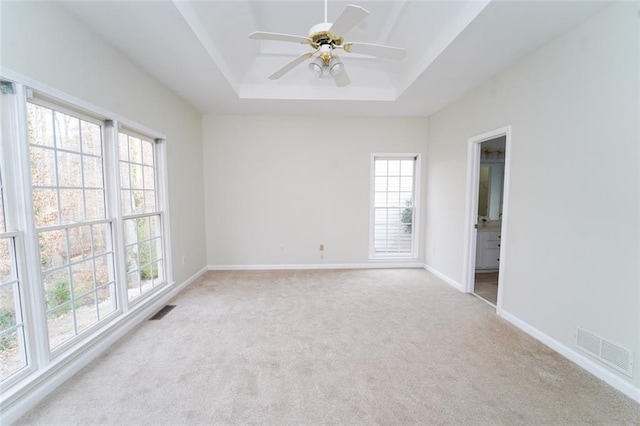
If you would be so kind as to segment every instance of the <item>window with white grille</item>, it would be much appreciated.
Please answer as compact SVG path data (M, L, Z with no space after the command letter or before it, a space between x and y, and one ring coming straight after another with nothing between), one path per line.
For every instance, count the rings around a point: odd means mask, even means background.
M28 103L27 108L31 171L33 210L38 238L42 282L46 304L47 323L50 349L54 349L105 318L116 310L114 258L112 239L113 220L106 216L103 152L102 123L87 117L80 117L54 107Z
M129 132L120 132L118 138L121 206L123 215L127 292L130 301L165 283L163 247L162 216L158 206L156 187L157 175L156 170L155 141Z
M22 83L1 79L0 85L0 386L13 392L49 373L52 365L72 365L75 359L113 331L138 318L136 313L157 302L171 281L170 236L167 206L166 145L163 135L123 117L32 81L37 87L31 88Z
M418 206L419 160L419 154L373 154L372 159L371 222L370 253L372 258L417 258L417 243L416 239L417 231Z
M27 354L25 344L25 327L22 313L23 297L22 284L18 269L16 239L19 233L9 232L5 216L4 201L4 191L2 183L2 172L0 168L0 362L0 381L7 379L23 369L27 366Z

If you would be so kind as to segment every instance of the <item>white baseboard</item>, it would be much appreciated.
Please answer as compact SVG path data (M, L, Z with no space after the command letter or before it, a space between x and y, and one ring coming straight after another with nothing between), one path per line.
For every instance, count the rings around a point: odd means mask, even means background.
M459 283L442 273L430 266L431 265L424 264L423 267L428 271L445 282L461 292L465 292L463 286Z
M53 362L45 368L12 387L8 395L3 389L3 399L0 408L3 424L12 424L25 414L50 393L97 357L136 326L160 309L163 305L207 271L206 266L179 285L167 286L154 296L155 301L137 309L133 310L116 320L95 337L85 342L78 348L67 356Z
M537 340L544 344L611 386L621 392L635 401L640 403L640 388L636 387L630 383L588 357L561 343L539 330L502 309L498 307L497 314ZM453 287L464 293L463 286L425 263L424 268Z
M251 265L209 265L208 269L212 271L257 270L321 270L332 269L336 270L347 269L380 269L403 268L421 268L423 265L419 262L388 262L383 262L360 263L348 264L273 264Z
M0 407L4 424L10 424L16 421L51 392L88 364L137 325L153 314L167 302L208 270L269 270L302 269L358 269L381 268L413 268L422 267L458 290L463 291L460 284L429 266L410 262L408 263L387 263L300 265L211 265L202 269L179 285L168 287L159 294L154 302L136 311L118 321L102 334L88 342L71 356L52 364L45 370L39 373L10 395L6 395ZM636 387L585 356L561 343L504 310L498 310L498 315L600 379L634 400L640 403L640 388Z
M640 404L640 388L636 387L586 356L563 344L502 309L498 309L497 314L539 341L552 349L611 386Z

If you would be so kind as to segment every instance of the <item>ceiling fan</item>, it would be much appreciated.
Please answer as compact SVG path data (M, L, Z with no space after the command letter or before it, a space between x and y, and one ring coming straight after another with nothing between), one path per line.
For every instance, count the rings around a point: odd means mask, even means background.
M317 54L316 58L308 66L318 77L325 78L333 77L337 86L341 87L349 84L350 80L342 62L335 51L340 49L348 53L356 53L383 59L402 60L406 55L406 50L402 48L367 43L345 42L343 36L370 14L367 10L359 6L347 5L338 17L333 23L327 22L327 0L324 1L324 22L312 26L307 37L287 34L257 31L249 34L249 39L262 40L268 40L292 42L309 45L313 50L299 56L272 74L268 79L277 80L300 64Z

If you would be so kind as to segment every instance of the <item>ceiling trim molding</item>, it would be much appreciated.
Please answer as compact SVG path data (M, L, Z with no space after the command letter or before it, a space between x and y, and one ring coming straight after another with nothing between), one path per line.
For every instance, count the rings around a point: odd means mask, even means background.
M239 95L241 99L290 100L323 100L356 101L369 101L392 102L397 99L395 88L378 88L349 86L341 88L328 86L319 91L317 87L305 85L288 85L284 86L276 85L263 85L241 84L239 88Z
M379 43L383 45L389 44L389 38L391 34L396 27L398 23L399 19L403 12L407 4L407 0L396 0L394 3L394 7L392 11L389 15L387 22L385 26L380 32Z
M467 5L446 27L438 37L432 42L428 51L412 69L408 70L403 79L398 86L398 96L402 95L429 67L445 50L474 20L493 0L483 0L481 1L470 1Z
M223 56L217 48L214 41L211 38L208 32L198 16L197 13L187 1L173 0L173 4L184 19L186 23L205 49L208 55L218 67L233 89L237 94L239 90L239 84L229 66Z

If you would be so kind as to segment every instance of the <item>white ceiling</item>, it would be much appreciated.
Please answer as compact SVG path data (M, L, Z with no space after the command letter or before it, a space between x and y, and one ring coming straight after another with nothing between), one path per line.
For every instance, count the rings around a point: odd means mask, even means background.
M311 26L324 21L324 4L322 0L262 1L121 1L64 1L64 6L109 43L200 111L215 114L257 114L403 116L428 116L459 97L494 74L534 51L603 8L606 2L578 1L409 1L354 0L350 2L368 9L371 15L345 35L345 40L405 47L408 55L402 62L377 60L359 55L343 53L342 58L352 82L348 87L337 88L332 79L318 79L302 64L279 80L268 80L268 76L295 57L309 51L309 47L295 43L249 40L247 35L256 30L307 36ZM334 20L349 2L330 0L328 6L328 21Z

